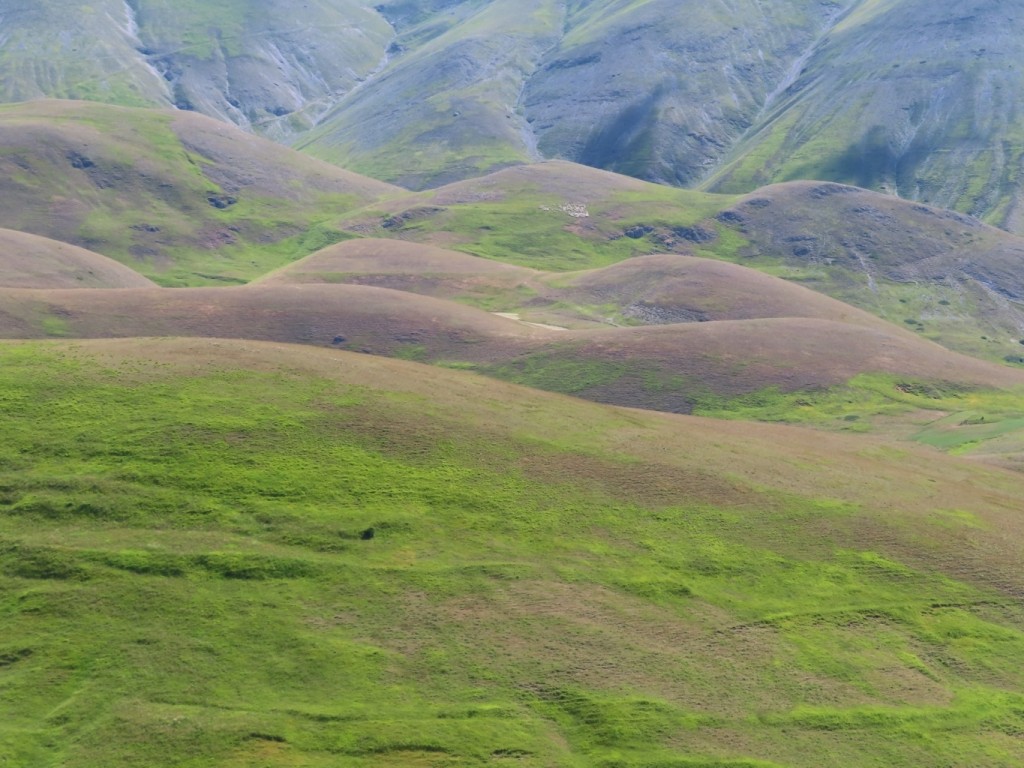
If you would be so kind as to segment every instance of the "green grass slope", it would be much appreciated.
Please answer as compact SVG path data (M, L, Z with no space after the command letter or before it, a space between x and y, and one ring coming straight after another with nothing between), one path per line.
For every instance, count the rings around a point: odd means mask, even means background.
M166 285L245 281L344 237L333 225L339 215L397 190L393 187L344 171L195 114L121 108L81 102L40 101L0 107L0 193L5 201L0 213L0 225L78 245L113 258Z
M725 423L610 408L506 385L462 373L324 350L222 341L127 341L0 344L0 401L6 433L0 447L0 751L14 766L114 766L479 766L811 766L1009 768L1024 760L1019 734L1024 727L1024 614L1021 610L1022 487L1018 476L924 450L786 428Z
M152 282L129 268L102 255L64 243L16 231L0 229L0 286L16 288L123 288L153 286Z
M434 190L395 197L346 216L343 225L347 230L365 236L410 240L452 249L517 265L549 271L570 271L605 266L638 255L677 250L690 252L695 244L684 235L702 237L689 229L738 199L662 186L564 161L548 161L501 170L480 178L461 181ZM633 231L635 225L653 226L650 230ZM682 231L684 236L673 233L672 228ZM630 231L640 238L625 235Z

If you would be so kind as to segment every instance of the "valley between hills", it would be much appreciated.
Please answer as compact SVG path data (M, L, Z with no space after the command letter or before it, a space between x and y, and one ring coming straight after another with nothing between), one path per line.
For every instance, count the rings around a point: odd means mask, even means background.
M497 766L588 768L1013 768L1024 763L1024 244L1019 231L1014 85L1020 20L990 0L959 9L942 0L693 3L436 0L278 2L42 1L29 7L0 1L0 632L0 766L16 768L327 768Z
M733 197L673 189L561 161L522 166L418 193L359 177L198 115L43 100L1 107L0 392L6 436L0 448L0 593L6 628L0 646L0 751L16 766L624 765L628 766L1013 765L1023 757L1021 554L1024 494L1024 371L1013 363L1021 333L1014 260L1024 241L965 216L834 183L796 182Z

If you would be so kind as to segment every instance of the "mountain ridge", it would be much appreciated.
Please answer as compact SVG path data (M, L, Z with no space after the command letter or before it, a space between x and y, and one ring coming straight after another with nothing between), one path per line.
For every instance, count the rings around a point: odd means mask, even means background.
M772 182L815 178L852 184L968 213L1014 232L1022 228L1019 169L1024 143L1013 116L1019 108L1022 18L995 0L981 0L963 13L952 0L798 2L739 0L731 6L663 1L574 3L534 0L528 6L503 0L428 3L319 0L295 15L279 0L238 0L213 10L194 4L172 11L166 0L104 0L89 14L44 0L33 11L7 0L0 5L10 29L0 46L0 62L9 74L3 96L7 101L42 95L200 110L365 174L421 190L542 158L561 158L668 184L742 194ZM58 54L42 57L24 42L34 35L51 40Z

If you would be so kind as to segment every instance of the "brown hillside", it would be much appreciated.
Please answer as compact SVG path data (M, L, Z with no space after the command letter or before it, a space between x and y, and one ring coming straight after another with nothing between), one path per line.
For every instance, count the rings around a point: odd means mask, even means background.
M1024 373L956 354L904 331L812 318L787 318L721 321L599 330L558 331L511 320L456 303L382 288L352 285L264 286L238 288L29 291L4 291L0 335L7 338L39 338L56 333L69 337L202 336L289 342L440 362L465 363L502 377L520 378L542 388L574 393L595 400L670 411L689 411L695 398L704 394L737 395L772 387L790 391L840 384L861 373L877 372L978 386L1005 387L1024 385Z
M442 298L490 302L503 310L519 313L524 320L575 328L641 324L660 324L779 317L818 318L878 328L897 334L903 330L871 314L791 282L737 264L676 254L639 256L608 267L576 273L551 273L528 269L420 243L368 237L336 244L281 269L256 282L264 285L338 283L371 285Z
M412 242L377 238L367 238L346 241L326 248L257 280L255 284L270 285L342 283L378 286L443 298L456 298L491 295L527 284L538 273L532 270L437 247Z
M615 304L624 318L646 324L794 317L815 318L885 329L889 332L896 330L893 326L864 311L787 281L746 267L726 262L674 254L637 257L605 268L570 275L550 276L549 281L558 287L557 300L597 305Z
M0 229L0 287L53 289L72 288L124 288L154 286L151 281L127 267L102 255L65 243L17 231Z
M57 316L66 326L65 336L83 338L151 336L185 336L235 338L330 346L389 355L423 347L435 359L466 349L487 350L494 354L507 343L514 347L533 338L544 339L551 333L455 303L382 288L344 285L308 285L194 289L131 289L114 292L93 290L67 291L6 291L1 295L8 319L0 333L5 338L45 337L43 325L32 326L32 319Z
M1024 372L958 354L907 333L813 318L772 318L570 332L543 346L534 345L528 355L510 360L505 369L520 372L531 382L529 372L544 362L559 370L579 371L579 383L568 391L541 377L537 382L596 401L673 412L689 412L695 398L707 394L738 396L771 387L787 392L822 388L842 384L861 373L882 373L911 378L982 387L1024 387Z

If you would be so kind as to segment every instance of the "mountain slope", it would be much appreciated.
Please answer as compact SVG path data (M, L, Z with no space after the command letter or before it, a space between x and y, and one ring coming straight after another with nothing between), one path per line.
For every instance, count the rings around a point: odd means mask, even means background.
M800 54L844 6L835 4L811 5L783 0L767 4L747 0L727 5L659 1L640 3L605 2L568 4L541 0L528 3L494 0L487 3L447 2L440 11L418 15L402 28L404 3L382 5L399 27L397 44L403 51L366 86L345 99L300 146L312 153L368 174L418 189L543 156L568 159L656 181L687 185L699 180L753 121L763 104Z
M561 31L563 4L554 0L492 0L486 3L468 2L447 3L442 10L399 34L396 44L401 52L372 81L340 102L316 129L295 146L345 167L412 188L431 187L462 178L478 176L501 167L533 160L526 124L516 108L526 77L533 71L544 52L556 43Z
M60 0L42 0L27 4L3 0L0 7L6 33L0 41L0 64L5 72L2 92L4 101L21 101L42 96L92 100L130 106L174 106L191 109L281 138L308 127L340 95L352 89L378 66L393 35L390 26L366 3L353 0L318 0L297 6L281 0L234 0L215 4L161 0L100 0L85 7Z
M386 184L352 174L197 114L121 108L82 102L42 101L0 107L0 191L5 203L0 212L1 226L49 237L100 252L166 284L192 284L225 280L241 282L343 237L331 224L337 215L399 190Z
M6 434L0 449L0 582L5 608L0 745L17 764L182 766L479 765L748 765L817 768L824 754L844 765L1006 767L1024 758L1020 743L1024 620L1020 607L1021 487L1019 477L923 449L763 425L733 424L608 408L440 369L327 350L219 341L136 341L0 345L0 399Z
M853 2L808 3L783 0L700 3L665 0L637 3L602 0L598 2L570 4L566 35L546 56L525 86L523 106L545 156L562 158L658 182L687 186L701 180L757 117L805 49Z
M956 354L900 328L863 318L837 302L820 302L803 316L799 307L789 316L679 323L623 328L568 330L543 324L522 322L449 301L364 285L262 285L235 288L1 291L4 307L0 338L124 338L138 336L194 336L300 343L477 369L491 375L604 402L685 413L709 398L734 398L770 389L786 393L815 391L845 385L858 375L887 374L910 382L929 382L959 390L1024 387L1024 372ZM772 299L762 303L770 312Z
M672 1L441 0L437 2L322 0L296 5L277 0L238 0L213 6L157 0L105 0L85 6L54 0L30 4L0 0L5 29L0 45L6 101L43 95L196 110L301 147L321 158L414 188L434 187L517 163L557 157L665 183L743 193L773 182L801 179L834 180L958 210L1015 232L1024 227L1017 191L1024 140L1015 118L1020 106L1021 16L998 0L980 0L966 7L951 0L843 0L809 3L792 0Z
M964 212L1019 233L1023 225L1019 187L1024 139L1017 117L1021 107L1024 16L1000 0L981 0L967 4L929 0L901 0L897 2L865 3L838 24L810 55L797 78L733 154L733 161L713 177L711 188L727 191L749 191L770 182L810 178L840 181Z

